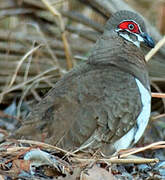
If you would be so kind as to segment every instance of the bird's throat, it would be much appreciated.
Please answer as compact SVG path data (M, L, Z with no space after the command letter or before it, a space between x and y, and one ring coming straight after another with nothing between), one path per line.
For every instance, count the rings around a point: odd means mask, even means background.
M127 32L123 33L125 32L119 32L119 35L126 40L132 43L139 48L140 48L140 42L144 41L143 40L141 36L137 34L128 34Z

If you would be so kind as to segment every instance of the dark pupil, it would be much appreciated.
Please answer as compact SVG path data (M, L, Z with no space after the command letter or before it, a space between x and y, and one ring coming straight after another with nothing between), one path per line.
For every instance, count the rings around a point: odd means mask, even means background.
M131 31L132 30L134 29L134 25L133 24L129 24L128 27Z

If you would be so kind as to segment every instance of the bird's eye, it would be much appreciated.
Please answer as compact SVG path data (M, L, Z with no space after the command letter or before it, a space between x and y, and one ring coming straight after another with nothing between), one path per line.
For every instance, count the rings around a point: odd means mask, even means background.
M118 25L118 29L123 30L128 30L133 33L140 33L140 30L138 24L134 22L130 21L124 21L122 22Z
M133 29L134 31L134 25L133 24L129 24L128 27L128 29L132 31Z

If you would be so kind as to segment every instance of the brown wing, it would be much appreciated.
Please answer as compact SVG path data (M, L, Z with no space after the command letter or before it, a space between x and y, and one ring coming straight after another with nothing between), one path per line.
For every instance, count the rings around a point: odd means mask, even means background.
M118 139L131 129L135 123L137 117L140 112L141 106L140 95L134 78L131 74L124 72L113 66L96 66L85 64L69 73L56 84L54 89L50 91L48 95L39 103L28 118L26 123L16 132L16 137L24 136L25 138L34 139L41 139L43 133L46 134L45 138L46 142L57 145L66 149L71 149L73 150L92 139L94 142L92 146L94 148L101 146L102 142L107 143L112 143Z

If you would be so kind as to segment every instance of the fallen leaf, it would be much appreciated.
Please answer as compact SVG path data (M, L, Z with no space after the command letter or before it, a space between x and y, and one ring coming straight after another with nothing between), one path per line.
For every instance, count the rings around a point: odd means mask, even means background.
M96 164L95 166L93 166L90 170L89 168L86 172L86 170L82 172L80 180L115 180L115 177L111 174L113 173L109 172L106 170L97 166Z

